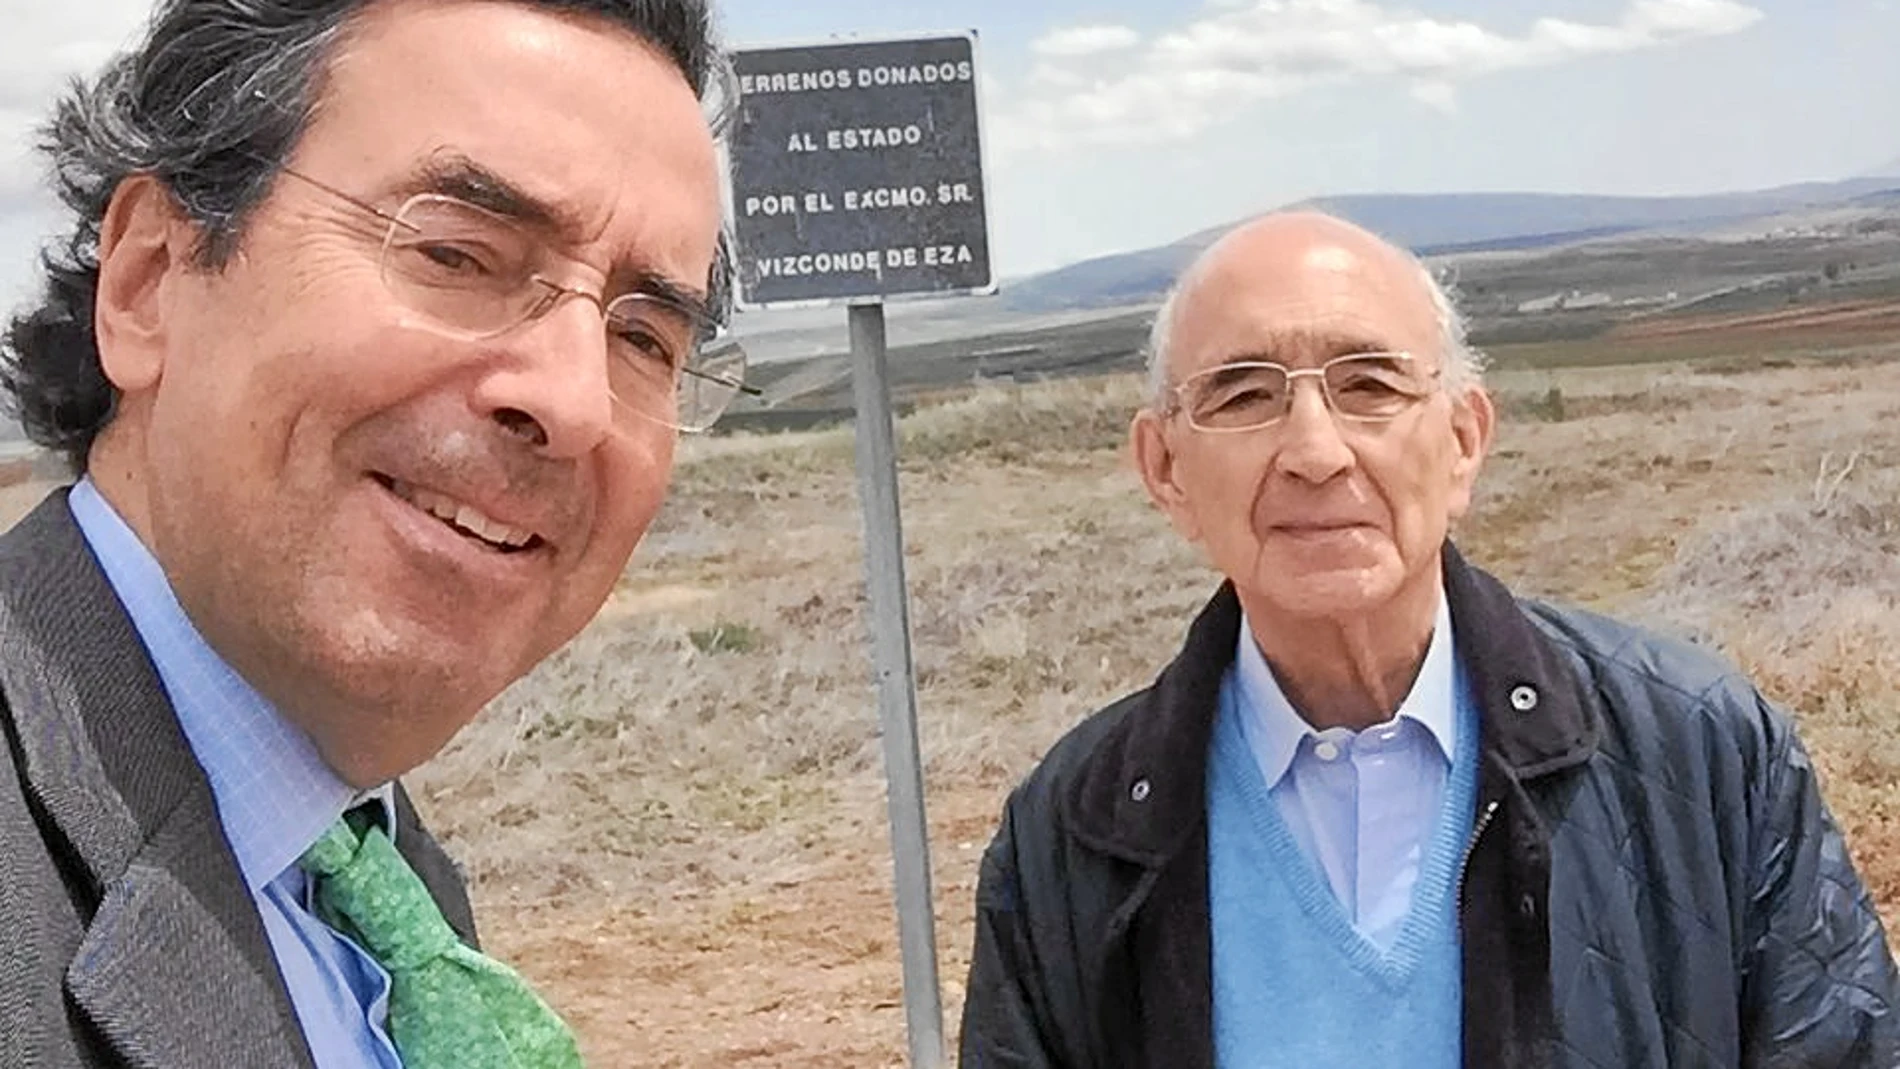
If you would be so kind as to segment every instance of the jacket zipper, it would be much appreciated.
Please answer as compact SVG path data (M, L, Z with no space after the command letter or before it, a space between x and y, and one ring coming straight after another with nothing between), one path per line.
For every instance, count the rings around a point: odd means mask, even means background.
M1500 807L1500 802L1494 799L1488 803L1478 819L1461 858L1457 872L1457 894L1458 916L1462 917L1464 913L1466 877L1469 863L1482 836Z

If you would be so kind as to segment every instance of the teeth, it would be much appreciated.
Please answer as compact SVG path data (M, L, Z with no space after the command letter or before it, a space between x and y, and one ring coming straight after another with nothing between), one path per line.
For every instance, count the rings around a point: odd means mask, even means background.
M455 524L489 541L498 541L490 536L486 519L472 508L464 505L457 512L453 518Z
M486 542L510 548L519 548L528 544L534 537L533 532L509 526L486 516L472 507L442 495L391 479L391 484L396 494L418 508Z

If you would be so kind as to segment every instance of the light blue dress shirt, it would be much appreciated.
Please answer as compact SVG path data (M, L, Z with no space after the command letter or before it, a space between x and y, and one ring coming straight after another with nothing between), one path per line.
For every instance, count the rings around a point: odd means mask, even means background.
M362 801L381 800L386 818L393 815L391 788L358 793L324 764L308 737L288 723L205 643L178 603L160 564L87 478L70 492L70 509L151 656L190 747L209 780L225 836L253 899L318 1069L401 1069L399 1057L385 1031L389 977L363 950L322 922L309 906L310 885L296 861L341 814Z
M1245 738L1282 818L1304 855L1320 869L1354 927L1381 949L1390 949L1409 915L1422 857L1442 806L1451 756L1457 752L1459 679L1448 606L1441 600L1432 637L1415 683L1391 720L1356 733L1341 727L1318 732L1300 716L1282 690L1243 618L1233 670L1225 678L1222 701L1239 716Z

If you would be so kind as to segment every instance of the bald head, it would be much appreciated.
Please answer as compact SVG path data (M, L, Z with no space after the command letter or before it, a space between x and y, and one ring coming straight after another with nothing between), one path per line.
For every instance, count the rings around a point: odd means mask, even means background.
M1288 333L1389 339L1385 344L1410 351L1443 367L1448 386L1473 384L1482 372L1481 359L1466 345L1464 325L1444 290L1415 257L1360 227L1322 212L1301 211L1268 214L1242 225L1205 250L1186 271L1157 314L1150 347L1149 372L1154 394L1159 397L1173 379L1177 350L1190 343L1197 349ZM1270 352L1226 352L1225 357L1273 358Z

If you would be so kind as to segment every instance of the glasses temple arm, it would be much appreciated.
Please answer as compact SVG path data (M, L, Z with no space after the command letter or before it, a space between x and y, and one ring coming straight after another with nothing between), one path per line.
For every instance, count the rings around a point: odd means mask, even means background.
M724 376L701 371L690 367L682 368L684 373L703 380L734 388L738 391L751 397L758 398L763 396L764 391L760 388L749 385L741 380L737 380Z

